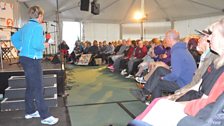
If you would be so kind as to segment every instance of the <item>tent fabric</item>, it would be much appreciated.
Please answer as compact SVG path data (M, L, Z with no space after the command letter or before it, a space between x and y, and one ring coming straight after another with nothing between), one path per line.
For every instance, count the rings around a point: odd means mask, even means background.
M144 9L147 16L145 20L149 22L154 21L173 21L190 19L197 18L213 16L223 15L224 10L223 6L224 2L223 0L144 0ZM59 15L62 20L69 20L87 22L92 22L121 23L125 23L136 22L133 17L134 17L134 13L138 10L140 11L141 5L141 0L96 0L100 5L100 15L95 15L91 14L91 6L89 6L89 11L80 11L80 0L58 0L58 5ZM28 8L34 5L39 5L44 8L45 12L45 20L56 20L57 0L17 0L20 2L27 5ZM90 0L91 4L92 0Z

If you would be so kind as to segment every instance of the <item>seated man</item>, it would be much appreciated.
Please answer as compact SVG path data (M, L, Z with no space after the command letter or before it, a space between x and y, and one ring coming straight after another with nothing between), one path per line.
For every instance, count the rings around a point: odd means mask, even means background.
M90 48L89 47L88 54L92 54L89 64L89 65L94 66L96 65L95 58L99 57L98 56L99 50L98 46L98 42L95 40L94 39L93 44Z
M210 74L214 72L217 76L217 72L220 70L214 69L209 69L215 67L211 67L214 65L214 61L219 57L219 53L218 55L213 48L213 50L210 50L210 47L209 42L210 44L209 36L213 33L209 30L212 30L215 23L213 24L204 30L203 31L201 38L200 37L199 42L197 48L197 50L200 52L204 52L201 54L199 66L197 70L196 71L191 83L188 84L184 87L176 91L175 90L175 94L169 96L169 100L180 101L190 100L195 98L200 97L200 95L196 95L196 90L194 89L199 89L199 87L202 87L203 83L206 83L207 76L210 75L207 73L211 73ZM217 79L214 76L207 80L210 82ZM194 93L194 95L191 94ZM206 32L209 31L211 32ZM208 90L210 89L205 89ZM209 85L211 84L207 84ZM206 79L203 79L204 78ZM200 85L202 86L199 86Z
M69 52L68 54L69 47L64 40L58 45L58 48L60 52L62 55L62 57L66 58L67 60L68 58Z
M133 77L133 76L137 70L137 66L142 62L142 58L147 54L147 48L144 44L143 46L143 42L140 40L137 41L137 46L135 52L134 50L134 55L128 62L127 68L128 72L128 76L127 74L126 78L130 78Z
M173 92L181 88L192 81L193 76L196 69L196 64L193 57L188 50L187 47L186 43L182 42L180 42L179 38L179 34L176 30L171 30L166 33L166 34L165 38L168 46L171 47L171 70L162 67L158 67L149 79L145 85L143 89L138 90L135 95L139 99L143 101L147 99L149 95L152 96L152 99L163 96L162 95L162 91L171 92Z
M185 120L185 123L193 121L192 118L189 120L184 119L178 123L178 121L182 118L187 115L189 115L193 117L200 118L201 122L206 121L204 124L208 124L212 122L216 122L220 120L221 118L222 120L221 115L217 115L215 120L207 121L209 120L202 120L208 117L214 117L214 112L211 112L206 110L204 114L199 117L199 115L203 113L202 112L201 110L209 105L210 105L218 100L217 98L221 96L222 98L221 94L223 94L224 84L224 76L223 69L222 71L220 75L219 73L219 77L214 82L214 84L210 83L210 85L214 85L209 93L208 97L204 97L190 101L184 102L181 104L178 102L169 101L165 98L159 99L155 99L147 108L142 114L138 116L135 120L139 120L138 122L134 121L134 125L131 121L130 126L132 126L144 126L145 123L153 125L161 125L162 122L164 124L162 125L171 126L177 125L180 126L189 126L190 124L194 125L198 125L200 124L190 123L183 125ZM212 35L209 35L210 43L211 50L215 51L219 56L220 57L216 58L214 64L216 69L222 69L224 66L224 50L224 46L223 42L224 38L223 34L224 34L223 26L224 22L223 18L219 23L215 24L214 28L213 29ZM159 120L154 119L159 117ZM213 76L211 73L209 76ZM171 106L167 106L167 102L169 105ZM178 105L179 109L177 110ZM221 126L223 123L219 125ZM204 80L202 83L205 82ZM157 112L160 111L160 113ZM215 111L218 112L220 111Z
M126 52L128 48L126 40L122 40L122 44L120 46L116 47L114 51L115 53L113 55L109 56L108 62L108 66L109 68L112 67L112 66L117 59L119 59L119 58L124 56L125 54L125 50Z

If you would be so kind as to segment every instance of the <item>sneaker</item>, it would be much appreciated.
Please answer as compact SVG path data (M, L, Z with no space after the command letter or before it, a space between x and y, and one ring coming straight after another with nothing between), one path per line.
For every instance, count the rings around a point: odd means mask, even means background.
M113 65L109 66L111 67L107 67L110 69L114 69Z
M52 116L51 116L47 118L42 120L41 121L42 124L51 125L52 125L56 124L59 120L59 119Z
M39 112L37 111L31 114L27 114L25 115L25 119L37 118L40 117Z
M112 67L110 66L114 66L112 64L108 64L107 68Z
M129 74L129 75L124 78L133 78L133 75Z
M125 69L121 71L121 75L126 75L127 74L126 69Z
M142 83L145 84L146 82L144 79L144 77L136 77L135 79L138 83Z

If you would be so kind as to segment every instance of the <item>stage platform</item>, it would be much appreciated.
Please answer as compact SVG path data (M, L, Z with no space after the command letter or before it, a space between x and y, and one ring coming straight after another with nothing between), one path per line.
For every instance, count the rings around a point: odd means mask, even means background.
M11 63L7 61L4 60L3 63L3 68L0 68L0 94L4 94L4 90L8 87L8 79L12 76L20 76L24 75L24 72L21 65L17 63L19 61L17 60L12 60ZM66 77L65 70L62 70L61 68L61 64L53 64L48 60L43 60L42 63L44 75L51 74L56 74L57 76L57 92L59 96L63 95L64 93L65 79Z
M24 118L24 110L21 110L17 111L10 111L0 112L0 119L1 121L0 126L45 126L40 123L40 118L30 119L28 119L28 120ZM59 118L59 122L55 125L53 126L71 126L71 122L69 116L67 107L65 106L66 100L66 98L59 97L58 100L58 107L52 107L49 109L51 114L56 117Z

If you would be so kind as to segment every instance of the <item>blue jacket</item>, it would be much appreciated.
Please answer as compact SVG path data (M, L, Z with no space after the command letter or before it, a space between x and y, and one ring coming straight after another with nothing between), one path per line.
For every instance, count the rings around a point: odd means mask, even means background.
M43 58L44 42L43 28L41 24L35 19L30 19L28 23L23 26L20 30L13 34L13 35L11 38L11 40L16 49L20 51L19 56L23 56L28 57L34 59L39 59Z
M188 51L186 43L182 42L177 42L171 49L171 73L168 74L164 76L164 80L172 81L178 84L180 88L191 82L194 75L194 73L196 69L196 64L194 59L190 52Z

